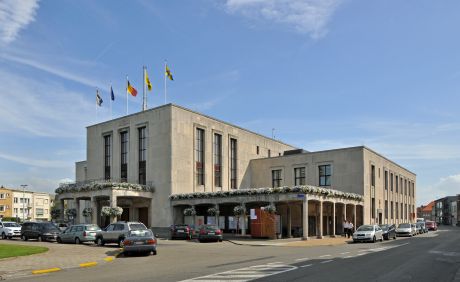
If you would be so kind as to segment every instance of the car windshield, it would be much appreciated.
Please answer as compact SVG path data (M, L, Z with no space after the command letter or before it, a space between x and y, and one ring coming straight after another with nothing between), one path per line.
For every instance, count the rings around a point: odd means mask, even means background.
M54 224L50 223L45 223L42 228L44 229L42 230L51 231L60 231L59 228L57 228Z
M357 230L358 231L374 231L374 227L370 225L364 225L360 226Z
M213 225L207 225L204 227L208 230L216 230L219 228L217 226Z
M132 230L129 232L129 236L132 237L153 237L153 235L152 231L148 229L143 229L145 230Z
M4 223L4 225L3 223L4 227L21 227L19 224L15 223Z
M145 225L137 223L138 224L131 224L129 225L131 230L146 230L147 228L146 229Z
M89 225L91 226L86 226L86 230L91 231L96 231L101 230L99 226L95 225Z
M411 225L409 224L401 224L397 227L400 228L411 228Z
M389 229L389 225L380 225L380 228L385 231Z

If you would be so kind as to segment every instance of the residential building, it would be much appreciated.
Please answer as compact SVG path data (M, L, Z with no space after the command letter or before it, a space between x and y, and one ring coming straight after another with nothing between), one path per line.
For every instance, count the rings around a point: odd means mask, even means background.
M233 210L237 207L250 210L268 205L275 206L279 217L279 233L289 236L301 235L305 237L337 234L345 220L351 220L357 225L365 223L395 223L415 220L416 175L408 170L364 146L315 152L308 152L282 142L173 104L169 104L87 127L87 160L76 163L76 183L61 185L56 191L56 204L60 207L62 220L65 208L74 207L77 211L76 222L89 221L105 226L116 217L101 217L103 207L120 207L124 209L119 220L138 220L153 228L167 230L171 224L180 223L191 219L187 214L192 214L194 223L215 222L228 231L234 230L236 221ZM82 207L89 207L93 213L90 218L82 218ZM248 220L244 215L239 222L244 234ZM219 216L209 216L208 211L211 207L220 211Z
M12 216L22 221L33 220L33 192L27 190L13 189L12 188L13 196L13 211Z
M456 225L458 221L458 213L457 208L458 196L448 196L443 198L435 200L435 212L436 222L439 224L450 225Z
M0 219L2 218L11 217L12 215L12 194L11 190L2 186L0 188Z
M431 202L425 206L422 205L421 207L417 208L417 218L423 218L428 221L434 221L436 220L434 210L435 205L435 201L433 201Z

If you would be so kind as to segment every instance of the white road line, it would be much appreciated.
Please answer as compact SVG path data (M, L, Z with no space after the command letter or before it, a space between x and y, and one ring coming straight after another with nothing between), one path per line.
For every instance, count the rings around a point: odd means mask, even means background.
M368 252L370 250L358 250L358 252Z
M319 256L320 258L325 257L330 257L332 255L326 254L328 255L323 255Z
M308 265L299 266L302 268L309 267L313 265L314 264L306 264Z
M351 252L342 252L344 253L339 253L342 255L349 254Z
M296 261L302 261L309 260L309 258L300 258L298 259L294 260Z
M334 260L328 260L320 262L322 264L331 262Z
M278 264L283 264L283 262L271 262L266 264L269 264L267 265Z
M355 255L358 256L366 255L366 253L361 253L359 254Z

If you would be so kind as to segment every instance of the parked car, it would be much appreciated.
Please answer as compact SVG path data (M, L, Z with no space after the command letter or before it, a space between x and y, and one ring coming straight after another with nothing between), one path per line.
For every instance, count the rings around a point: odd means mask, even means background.
M437 226L436 222L432 221L426 221L426 226L427 230L432 231L437 231Z
M399 237L403 236L407 236L411 237L414 235L412 229L412 227L410 223L400 223L396 229L396 235Z
M198 241L200 242L207 241L211 241L222 242L223 238L223 232L220 230L218 226L214 225L202 225L199 227L198 236Z
M58 228L62 231L66 230L69 226L70 228L70 224L66 223L55 223Z
M14 237L20 237L21 233L21 225L18 224L14 222L4 221L6 222L0 222L0 230L1 238L4 239L11 239Z
M179 224L175 225L172 225L170 231L170 237L172 240L175 239L192 239L192 235L194 232L194 231L189 225L183 224Z
M414 236L418 234L417 232L417 228L415 223L411 223L411 227L413 235Z
M416 232L417 236L418 234L422 234L423 233L421 225L419 223L415 223L416 228Z
M394 225L387 224L383 224L379 226L382 229L383 233L383 237L385 240L389 240L391 238L395 239L397 238L396 233L396 226Z
M383 241L383 230L377 225L361 225L353 234L353 242L374 242L374 243L378 240Z
M425 225L425 222L417 222L416 224L418 232L420 233L418 234L423 234L427 232L428 232Z
M60 229L50 222L26 222L22 224L21 233L21 239L25 241L29 239L36 239L39 241L45 241L56 240L58 235L61 233Z
M123 241L128 235L129 231L136 230L147 230L146 226L142 223L138 222L132 222L118 221L120 222L113 223L109 225L104 229L97 233L96 236L95 243L100 246L102 246L107 243L116 243L121 247Z
M126 237L122 243L123 251L124 254L136 253L140 253L151 254L156 255L157 253L156 246L157 248L157 241L152 231L148 229L142 230L133 230L129 231Z
M60 234L58 235L57 240L58 243L72 243L79 244L85 242L95 242L97 233L101 231L101 229L99 226L92 224L80 224L69 227Z

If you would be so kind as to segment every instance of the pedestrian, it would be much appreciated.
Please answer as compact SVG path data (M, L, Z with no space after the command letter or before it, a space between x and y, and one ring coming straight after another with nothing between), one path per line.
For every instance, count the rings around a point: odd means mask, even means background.
M347 220L345 220L343 226L344 230L344 234L346 238L348 235L348 231L349 225Z
M349 225L349 239L351 237L354 231L354 226L352 222L350 222Z

